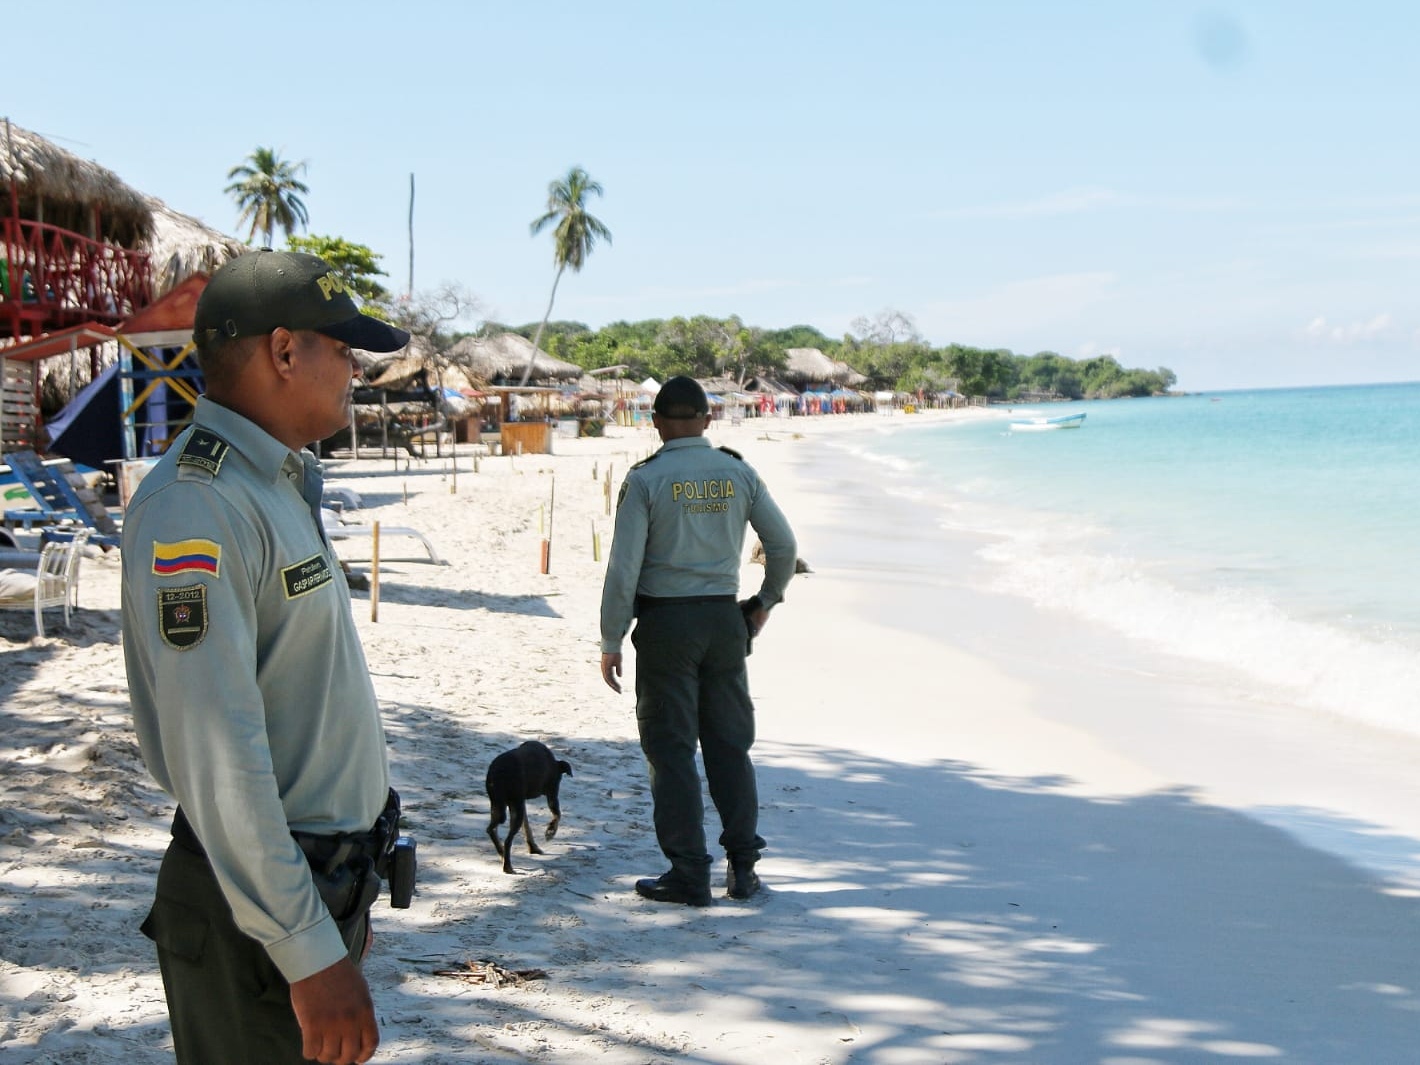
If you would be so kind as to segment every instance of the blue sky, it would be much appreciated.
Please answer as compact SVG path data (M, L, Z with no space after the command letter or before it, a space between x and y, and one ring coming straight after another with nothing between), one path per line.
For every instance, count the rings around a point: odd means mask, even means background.
M591 207L615 237L561 284L553 317L591 324L705 313L772 328L804 323L839 337L855 318L893 309L910 315L926 340L1070 355L1115 354L1125 366L1172 367L1184 390L1420 379L1420 153L1415 132L1420 6L1377 2L947 2L481 3L82 3L11 5L5 16L9 53L1 112L218 229L236 231L226 174L260 144L306 164L311 231L354 239L383 254L392 289L408 285L409 175L415 174L414 289L455 282L476 294L487 317L518 324L541 318L554 274L550 236L529 235L551 180L580 164L606 191Z

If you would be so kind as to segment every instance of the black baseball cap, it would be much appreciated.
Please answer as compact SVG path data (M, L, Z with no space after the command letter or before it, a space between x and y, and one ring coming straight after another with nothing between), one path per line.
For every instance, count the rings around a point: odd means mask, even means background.
M695 380L687 376L676 376L667 380L657 393L653 405L653 412L669 419L688 419L705 416L709 409L706 393Z
M200 348L221 335L232 338L263 335L279 327L315 331L344 342L352 348L373 352L394 352L409 344L409 334L379 319L361 313L344 280L326 261L312 254L261 249L229 260L214 273L197 301L194 322L194 340Z

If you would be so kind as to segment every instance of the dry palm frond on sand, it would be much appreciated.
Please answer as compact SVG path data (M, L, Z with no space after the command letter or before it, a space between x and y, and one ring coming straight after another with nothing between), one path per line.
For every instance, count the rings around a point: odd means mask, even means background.
M510 970L492 962L479 960L466 962L462 967L456 968L435 970L434 975L451 977L497 988L508 986L521 986L533 980L548 979L548 972L539 969Z

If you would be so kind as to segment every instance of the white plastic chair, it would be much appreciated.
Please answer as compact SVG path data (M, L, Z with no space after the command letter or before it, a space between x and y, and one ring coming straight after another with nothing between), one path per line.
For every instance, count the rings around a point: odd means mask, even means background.
M15 610L32 609L38 637L44 635L43 611L47 609L62 608L64 612L64 625L68 626L73 610L77 609L80 565L85 545L94 531L85 527L74 529L72 539L45 544L39 555L32 603L21 600L0 601L0 609Z
M404 537L416 540L422 545L426 555L421 556L381 554L381 562L426 562L438 565L448 564L440 556L432 544L423 533L411 527L382 524L380 530L382 539L389 537ZM340 512L324 506L321 513L327 538L334 543L341 541L371 542L373 537L373 526L343 521ZM351 557L344 551L338 551L343 561L354 562L370 561L371 551L359 552L357 557Z

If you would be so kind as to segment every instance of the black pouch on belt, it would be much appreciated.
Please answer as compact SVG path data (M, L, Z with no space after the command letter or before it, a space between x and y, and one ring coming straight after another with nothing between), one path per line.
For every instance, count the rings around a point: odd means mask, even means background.
M394 847L400 810L399 795L391 788L384 809L372 829L362 833L324 835L293 831L291 835L308 859L316 888L336 921L346 921L368 910L379 895L383 879L389 875L389 859Z
M313 881L323 901L337 922L346 921L368 910L379 895L382 880L375 873L373 860L360 855L327 870L312 868Z

